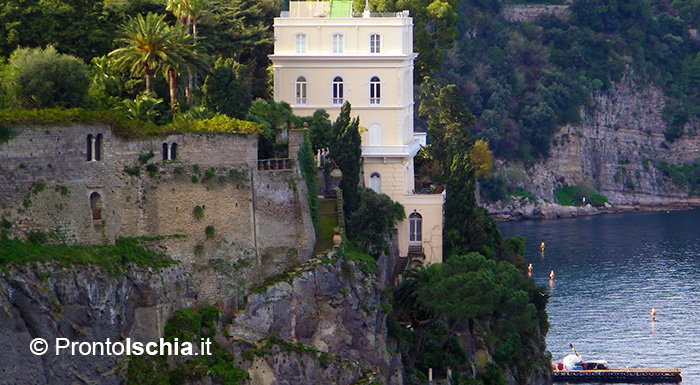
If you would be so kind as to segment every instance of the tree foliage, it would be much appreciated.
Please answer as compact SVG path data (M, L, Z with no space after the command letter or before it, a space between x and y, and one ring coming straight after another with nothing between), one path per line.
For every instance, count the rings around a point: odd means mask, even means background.
M549 329L545 309L547 298L542 297L532 281L525 278L522 271L506 261L496 261L476 253L469 253L464 255L455 255L441 265L432 265L415 269L407 273L394 292L394 309L399 319L410 322L411 330L403 341L411 346L404 353L411 356L408 361L414 363L419 370L426 370L430 367L440 370L465 364L465 358L459 348L451 345L459 333L469 333L480 330L494 340L494 358L499 365L507 366L516 363L522 372L516 374L527 379L527 372L537 365L533 362L524 362L524 358L532 353L528 351L534 347L544 348L541 337ZM489 377L489 370L485 370L479 377Z
M344 210L347 216L358 207L360 199L359 187L360 181L360 174L362 162L361 149L361 140L359 130L359 118L351 118L351 107L350 103L346 101L343 105L338 117L331 127L329 138L330 156L341 171L343 175L340 186L343 192L344 204Z
M226 59L219 57L215 63L214 68L210 75L206 78L202 91L202 104L213 111L237 118L244 118L252 102L252 92L250 79L250 75L246 66L236 62L231 58Z
M28 108L80 107L84 105L90 82L87 66L79 59L70 55L60 54L54 47L50 46L44 49L34 48L22 48L15 51L9 59L9 73L6 74L8 82L14 86L6 91L15 94L9 99L15 99L19 105Z
M394 228L397 222L406 218L404 207L399 203L392 201L390 197L385 194L379 194L368 188L361 188L358 197L360 202L355 209L346 217L346 225L348 237L358 243L362 249L366 251L371 255L377 255L383 252L388 252L388 245L386 240L390 230Z

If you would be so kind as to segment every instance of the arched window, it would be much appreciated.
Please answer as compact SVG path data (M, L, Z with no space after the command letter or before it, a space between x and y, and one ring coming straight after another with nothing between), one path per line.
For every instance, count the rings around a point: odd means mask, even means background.
M380 79L376 76L371 78L370 83L369 95L370 97L370 104L375 105L381 104L380 103L381 92Z
M95 142L95 154L94 158L96 161L100 161L101 159L102 145L102 139L103 135L101 134L97 134Z
M162 145L162 158L164 161L169 160L175 160L177 156L177 143L165 143L165 141Z
M377 124L372 124L369 128L369 145L381 145L381 127Z
M90 206L92 214L92 219L97 221L102 219L101 213L102 211L102 203L100 194L96 192L93 192L90 196Z
M94 161L94 138L92 134L89 134L87 137L86 159L88 161Z
M86 161L97 161L101 160L102 135L103 134L98 134L95 136L88 134L86 142Z
M337 34L337 33L332 35L332 53L336 54L340 54L344 52L344 36L341 34Z
M343 79L340 77L335 77L332 84L332 105L342 105L344 101L343 83Z
M305 34L296 34L295 37L295 53L299 54L303 54L307 52L307 38Z
M307 83L305 77L302 76L296 79L295 86L295 101L297 105L306 105L307 101Z
M409 215L409 245L422 245L422 217L418 212L414 212Z
M376 192L376 193L381 194L381 177L379 173L375 172L374 172L370 175L369 188L371 189Z
M370 48L370 53L380 53L381 51L381 38L379 34L371 34L370 37L370 44L369 42Z

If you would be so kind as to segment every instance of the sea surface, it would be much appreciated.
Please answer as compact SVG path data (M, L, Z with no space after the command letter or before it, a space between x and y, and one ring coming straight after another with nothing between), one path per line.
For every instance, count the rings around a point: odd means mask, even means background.
M532 278L551 296L547 310L551 326L547 338L547 346L556 362L570 352L569 344L573 344L584 359L605 359L613 367L676 367L682 370L683 384L700 384L700 210L679 212L631 213L556 220L537 220L503 223L499 226L505 236L521 235L526 239L527 261L533 265ZM657 311L656 321L652 321L651 308ZM540 252L540 242L545 242L544 256ZM553 269L554 279L548 277Z

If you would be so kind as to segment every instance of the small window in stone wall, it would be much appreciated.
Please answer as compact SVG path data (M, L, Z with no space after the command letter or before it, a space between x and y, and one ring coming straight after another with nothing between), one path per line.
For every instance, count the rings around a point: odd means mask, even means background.
M177 143L163 143L162 146L162 158L164 161L167 160L173 160L177 159L177 147L178 147Z
M100 194L94 191L90 196L90 204L92 215L92 219L96 221L102 220L102 202Z
M102 146L102 141L103 135L101 134L97 134L95 144L95 158L96 162L101 160Z
M102 146L102 142L103 134L97 134L96 136L89 134L86 141L86 161L101 161Z

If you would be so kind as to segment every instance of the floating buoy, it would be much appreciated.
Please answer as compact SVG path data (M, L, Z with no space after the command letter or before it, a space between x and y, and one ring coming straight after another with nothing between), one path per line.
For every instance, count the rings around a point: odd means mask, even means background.
M545 247L545 243L544 241L540 243L542 244L540 245L541 251L544 251Z
M528 266L528 270L530 273L533 269L532 263L531 262Z
M652 317L652 321L655 321L655 316L656 318L657 313L655 309L656 308L652 308L650 314Z
M553 279L555 276L554 272L555 271L551 270L549 275L550 279Z

